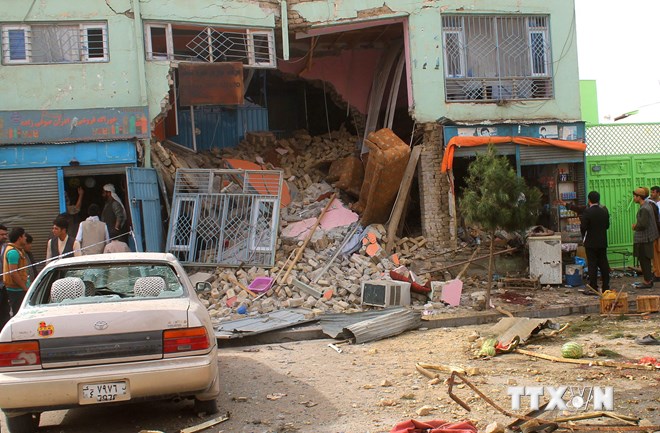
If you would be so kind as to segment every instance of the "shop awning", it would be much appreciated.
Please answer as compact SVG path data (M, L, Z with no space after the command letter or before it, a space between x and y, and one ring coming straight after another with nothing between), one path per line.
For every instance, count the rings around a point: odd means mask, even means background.
M445 172L452 169L454 156L455 147L466 147L487 145L492 144L496 145L501 144L511 143L530 146L552 146L584 152L586 149L586 144L579 141L574 141L517 136L480 137L466 136L457 136L450 139L446 147L442 161L441 172Z

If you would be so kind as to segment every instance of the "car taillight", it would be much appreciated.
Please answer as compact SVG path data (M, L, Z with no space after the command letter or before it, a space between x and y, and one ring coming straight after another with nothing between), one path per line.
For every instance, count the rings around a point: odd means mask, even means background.
M194 328L189 328L169 330L164 331L163 336L163 353L176 353L208 349L210 346L209 338L205 327L198 327Z
M40 356L39 343L36 341L24 341L22 342L0 343L0 367L17 367L39 365L40 363Z

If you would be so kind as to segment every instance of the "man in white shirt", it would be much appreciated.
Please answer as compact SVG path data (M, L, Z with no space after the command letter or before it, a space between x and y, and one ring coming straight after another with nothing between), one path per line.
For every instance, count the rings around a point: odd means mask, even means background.
M99 217L100 209L97 204L91 204L88 209L88 218L80 224L76 237L76 241L80 243L83 255L102 254L105 246L109 241L109 235L107 226L105 222L100 221Z
M74 239L68 236L67 231L69 222L66 214L59 214L54 221L52 230L53 236L48 242L47 246L46 259L50 260L61 257L58 256L69 257L81 255L80 248L80 243Z

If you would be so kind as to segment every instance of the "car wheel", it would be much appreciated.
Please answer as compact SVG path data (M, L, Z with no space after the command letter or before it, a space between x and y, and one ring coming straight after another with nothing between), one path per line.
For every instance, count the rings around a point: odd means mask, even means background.
M207 415L211 415L215 414L219 412L219 408L218 408L216 399L208 400L204 400L194 399L194 409L196 413L206 413Z
M6 421L7 426L10 433L33 433L37 432L39 424L40 418L40 413L28 413L23 415L15 416L7 416Z

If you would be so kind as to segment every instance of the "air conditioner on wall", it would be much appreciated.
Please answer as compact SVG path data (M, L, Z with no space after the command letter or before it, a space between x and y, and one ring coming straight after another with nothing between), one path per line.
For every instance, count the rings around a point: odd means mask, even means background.
M410 293L410 288L411 284L407 282L384 280L370 280L361 283L362 305L367 305L383 307L401 305L405 306L411 304Z

